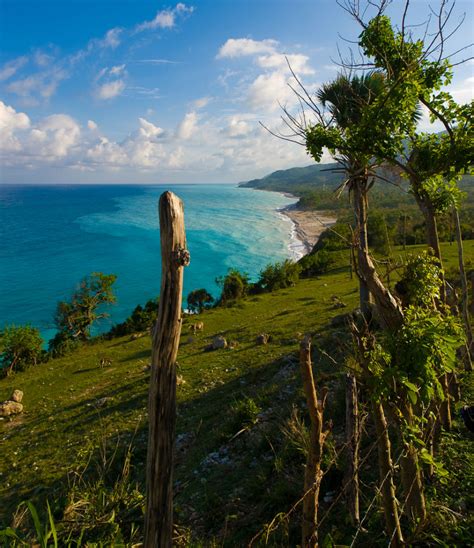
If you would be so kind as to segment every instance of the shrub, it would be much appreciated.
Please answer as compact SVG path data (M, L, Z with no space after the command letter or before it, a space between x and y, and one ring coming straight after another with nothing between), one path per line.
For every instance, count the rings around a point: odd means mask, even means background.
M301 270L301 277L311 277L320 275L327 272L334 264L334 258L329 252L323 249L315 253L304 256L299 262Z
M56 358L61 357L70 353L74 350L79 346L79 342L68 334L63 332L58 332L53 338L49 340L48 345L48 351L51 357Z
M22 326L12 326L5 327L0 337L0 364L1 368L7 375L14 369L23 370L32 365L36 365L42 356L42 347L44 342L39 332L39 330L28 325Z
M136 306L132 313L124 322L114 325L106 335L110 338L123 336L141 331L145 331L153 327L156 322L158 315L159 303L159 299L155 298L147 301L144 307L140 305Z
M193 291L188 294L187 298L188 308L192 311L200 313L206 308L210 307L213 303L214 299L210 293L206 289L202 288Z
M220 303L224 304L233 301L237 300L243 297L248 293L249 287L249 279L248 274L242 273L235 269L229 269L227 275L216 279L216 283L222 287L222 290L220 298Z
M285 260L285 261L273 264L268 264L264 270L260 272L260 277L258 283L264 291L272 291L288 287L293 286L297 283L301 269L300 265L289 260Z

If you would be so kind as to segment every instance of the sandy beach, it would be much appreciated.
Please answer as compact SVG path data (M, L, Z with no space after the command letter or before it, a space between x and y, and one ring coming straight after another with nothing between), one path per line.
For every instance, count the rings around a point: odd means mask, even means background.
M280 210L280 213L288 217L294 224L295 237L302 243L298 248L298 254L302 256L310 253L323 231L336 223L336 217L328 215L327 212L316 211L306 211L295 208L296 204L292 205Z

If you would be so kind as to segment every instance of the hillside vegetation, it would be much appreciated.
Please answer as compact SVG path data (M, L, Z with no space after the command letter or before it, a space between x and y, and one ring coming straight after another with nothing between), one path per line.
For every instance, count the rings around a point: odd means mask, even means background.
M326 418L332 424L325 461L321 495L322 537L340 544L349 543L354 531L347 518L342 482L344 470L344 379L353 340L342 315L352 311L358 304L357 280L345 268L316 278L300 281L295 287L245 298L233 306L216 308L184 319L179 355L178 381L177 465L175 477L176 543L184 545L246 546L257 533L256 545L263 544L268 532L268 545L296 545L299 541L300 506L286 515L301 496L307 442L307 412L298 363L299 343L304 333L311 333L314 343L313 359L318 386L329 390ZM0 399L7 399L14 388L24 391L25 412L13 419L0 421L2 456L0 460L0 519L3 527L12 526L29 540L36 534L28 512L15 510L21 501L32 500L46 525L46 500L50 505L62 544L87 546L136 543L142 539L144 478L147 436L146 417L151 337L145 335L93 341L63 358L52 360L0 381ZM445 435L440 455L448 475L435 480L429 489L430 525L414 538L429 543L440 537L449 544L464 545L474 532L467 510L472 502L473 466L464 456L471 439L463 424L456 421L453 432ZM362 458L366 459L362 469L362 510L368 517L359 535L359 546L384 545L379 505L370 505L371 490L377 478L371 463L375 456L371 421L367 422ZM212 351L206 349L215 334L224 335L231 348ZM456 248L445 244L443 251L448 267L456 264ZM198 318L204 322L204 332L192 333L189 326ZM268 344L258 345L255 340L262 332L272 336ZM474 241L466 242L465 254L474 258Z

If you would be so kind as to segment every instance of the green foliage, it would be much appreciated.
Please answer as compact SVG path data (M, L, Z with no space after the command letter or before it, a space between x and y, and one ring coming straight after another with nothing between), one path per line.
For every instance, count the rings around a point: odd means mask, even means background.
M386 218L384 214L379 212L371 212L368 218L368 224L367 229L369 246L373 248L377 252L387 256L390 255L391 249L391 243L393 240L393 228L388 226Z
M11 372L13 369L20 370L24 370L31 365L36 365L42 356L42 347L44 342L40 335L39 330L28 325L24 326L16 326L12 325L6 327L0 335L0 369L7 373Z
M243 298L248 292L249 288L249 278L248 274L239 272L238 270L230 268L225 277L216 278L216 283L222 287L222 290L219 303L224 304Z
M440 298L441 282L443 272L439 264L438 259L429 252L425 251L420 254L409 258L406 265L402 278L396 285L396 289L402 297L405 305L419 306L427 308L433 308L435 300Z
M202 288L193 291L188 294L187 298L188 308L193 311L200 313L206 308L210 307L214 301L214 299L210 293L206 289Z
M52 358L58 358L69 354L75 350L79 345L79 340L71 338L69 334L64 332L59 331L53 338L48 341L48 351Z
M286 259L285 261L267 265L260 273L258 284L264 291L272 291L288 287L293 286L297 283L301 269L300 264Z
M139 305L134 309L132 313L125 321L113 326L107 334L109 338L118 337L147 330L153 327L156 322L158 316L159 302L159 298L148 300L144 306Z
M47 500L47 522L43 526L37 510L35 506L32 502L28 501L19 505L19 509L26 505L33 522L36 535L36 541L35 546L42 548L58 548L58 535L55 523L50 506ZM4 530L0 531L0 540L8 541L8 546L27 546L31 544L18 530L9 527Z
M55 323L59 331L74 340L85 340L89 338L90 334L90 328L95 321L108 316L107 314L98 312L98 308L102 305L107 304L114 303L116 299L112 291L112 287L116 279L116 275L106 275L99 272L95 272L81 280L79 287L73 294L70 301L62 301L58 303L55 318Z
M322 249L312 254L305 255L299 262L301 269L301 277L309 277L318 276L328 271L334 265L334 257L326 249Z

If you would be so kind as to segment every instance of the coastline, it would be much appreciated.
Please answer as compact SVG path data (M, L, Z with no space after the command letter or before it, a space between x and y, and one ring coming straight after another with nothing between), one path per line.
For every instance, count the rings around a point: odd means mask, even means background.
M293 242L291 242L289 247L297 260L310 253L324 231L335 224L337 219L326 212L315 210L311 211L303 210L297 207L297 202L277 211L290 220L293 225L292 238Z
M299 198L293 194L283 191L255 188L249 187L259 191L275 192L296 200L295 202L282 208L276 210L283 220L290 222L292 226L290 233L290 242L288 247L292 254L295 261L310 253L322 233L337 222L337 217L331 215L331 212L315 210L312 211L304 210L298 207Z

